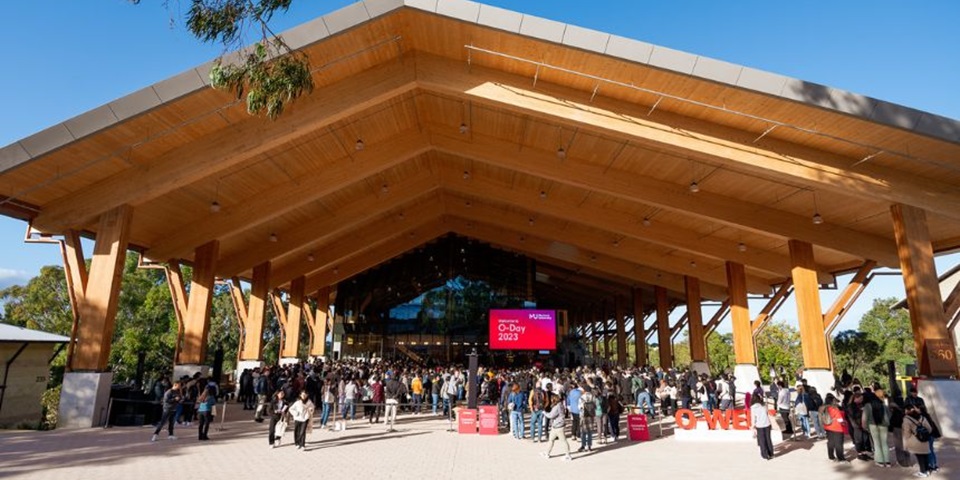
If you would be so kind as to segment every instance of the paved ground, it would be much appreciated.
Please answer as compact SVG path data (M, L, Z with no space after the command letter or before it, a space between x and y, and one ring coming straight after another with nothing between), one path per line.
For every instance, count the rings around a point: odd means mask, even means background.
M44 432L0 431L0 477L22 479L150 479L174 476L191 479L350 478L409 479L414 476L427 479L490 479L506 474L513 478L687 478L732 479L736 478L815 479L901 479L912 475L917 467L881 469L861 460L848 464L831 463L826 457L825 441L783 443L773 461L762 460L755 444L682 443L674 440L669 424L664 430L665 437L642 443L620 442L597 447L592 453L574 454L574 462L562 462L559 455L549 461L537 455L545 446L517 440L506 434L496 437L448 433L447 422L434 417L402 415L396 432L386 433L382 425L372 426L360 420L344 432L316 431L308 437L308 449L304 453L292 447L292 432L288 432L281 448L269 449L266 438L266 425L251 422L249 413L236 408L228 412L235 420L226 422L224 431L212 430L210 442L198 442L194 428L180 428L178 440L149 442L151 429L134 427ZM959 478L960 443L950 440L939 443L942 468L938 478Z

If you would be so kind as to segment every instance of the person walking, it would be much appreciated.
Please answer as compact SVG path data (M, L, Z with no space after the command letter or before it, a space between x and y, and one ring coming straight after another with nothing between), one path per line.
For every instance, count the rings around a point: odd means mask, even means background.
M932 430L931 425L923 415L918 405L909 403L906 407L902 433L904 447L908 452L913 453L916 457L919 469L915 476L920 477L926 477L930 476L930 471L929 466L930 462L929 457L930 452L929 445L929 439L932 434Z
M828 393L824 400L824 404L819 412L821 423L826 433L827 439L828 458L833 461L844 462L848 461L845 456L843 444L845 435L847 430L844 418L843 413L837 406L837 400L832 393Z
M286 428L286 422L287 404L285 400L285 395L283 389L278 389L269 405L269 411L271 415L270 420L268 433L269 437L268 439L270 446L275 448L280 446L282 438Z
M564 421L565 413L564 402L560 399L559 395L554 394L550 394L550 398L551 410L544 415L550 421L550 431L548 437L549 443L548 448L545 452L541 452L542 457L549 459L555 441L561 441L565 452L564 460L572 460L570 452L569 444L565 435L565 426Z
M309 422L312 422L315 406L306 391L301 391L299 398L289 409L289 413L294 422L294 442L298 450L305 450L305 440Z
M754 431L754 435L757 440L762 459L771 460L774 456L774 448L772 443L771 434L772 426L763 397L761 396L753 395L751 399L750 413L751 417L751 421Z
M198 398L197 403L198 425L198 439L201 441L209 440L208 435L209 428L213 420L213 409L216 404L217 399L215 386L207 385Z
M156 442L159 434L165 424L167 424L168 434L168 440L177 440L174 431L175 415L178 407L182 401L181 384L179 381L173 383L170 389L166 390L162 397L162 411L161 418L151 438L151 442Z

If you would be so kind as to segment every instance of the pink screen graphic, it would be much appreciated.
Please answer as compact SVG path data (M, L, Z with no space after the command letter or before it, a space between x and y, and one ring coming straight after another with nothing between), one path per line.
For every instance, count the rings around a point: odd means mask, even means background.
M489 349L512 350L556 350L556 320L555 311L549 310L490 310L489 317Z

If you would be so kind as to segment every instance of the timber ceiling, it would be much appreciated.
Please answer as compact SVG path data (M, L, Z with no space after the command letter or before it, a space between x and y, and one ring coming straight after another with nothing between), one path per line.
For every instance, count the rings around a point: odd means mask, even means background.
M889 205L906 203L925 209L935 249L943 252L960 246L960 144L812 105L413 9L403 7L303 47L315 68L316 91L292 105L277 121L247 116L243 105L227 94L203 87L0 172L3 213L30 220L35 230L56 235L72 229L96 234L98 214L125 203L135 207L130 241L152 261L191 260L196 247L215 239L221 242L217 271L221 277L249 277L253 266L271 261L271 287L282 287L303 275L310 292L364 272L450 232L531 257L587 295L607 282L611 291L656 284L683 293L683 275L700 277L705 298L726 297L725 260L745 264L750 293L766 294L790 275L789 238L812 242L822 282L871 258L883 266L898 267ZM580 285L565 271L585 275ZM823 216L822 225L811 222L814 212Z

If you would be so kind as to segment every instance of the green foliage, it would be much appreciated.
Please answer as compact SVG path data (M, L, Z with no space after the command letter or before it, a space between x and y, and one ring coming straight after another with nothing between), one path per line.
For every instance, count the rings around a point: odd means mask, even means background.
M61 395L61 385L56 386L48 389L42 394L41 401L42 411L41 420L39 426L39 430L51 430L56 427L58 420L59 402Z
M880 345L869 337L866 333L853 330L841 331L833 340L832 345L835 366L839 369L845 370L854 378L874 378L874 372L871 364L880 358Z
M263 115L275 119L282 114L286 105L305 93L310 93L314 87L309 60L304 53L293 50L271 31L269 23L275 14L287 12L293 0L192 0L186 16L186 28L201 42L222 44L224 52L240 48L247 40L247 32L253 30L259 33L260 39L245 53L241 51L241 62L225 64L219 58L210 73L211 84L215 88L235 93L238 99L245 98L248 112L252 115ZM134 4L139 4L141 0L128 0Z
M916 363L916 353L913 338L913 333L908 311L904 309L890 310L898 300L894 298L874 299L872 308L864 314L859 323L859 331L863 333L867 339L876 343L878 347L878 352L866 366L860 380L864 382L877 381L884 381L886 373L886 362L892 360L896 362L898 370L903 373L905 365Z
M40 274L32 279L24 286L14 285L0 291L0 300L4 305L4 310L0 317L3 322L28 328L63 335L70 336L72 325L72 315L64 272L60 266L46 266L41 268Z
M712 374L717 374L732 371L735 364L732 333L720 334L713 332L707 338L707 349L710 368Z
M769 367L775 367L778 372L782 366L789 372L794 372L803 365L803 361L800 334L798 330L784 321L768 323L756 337L757 358L761 379L765 382L769 382Z

